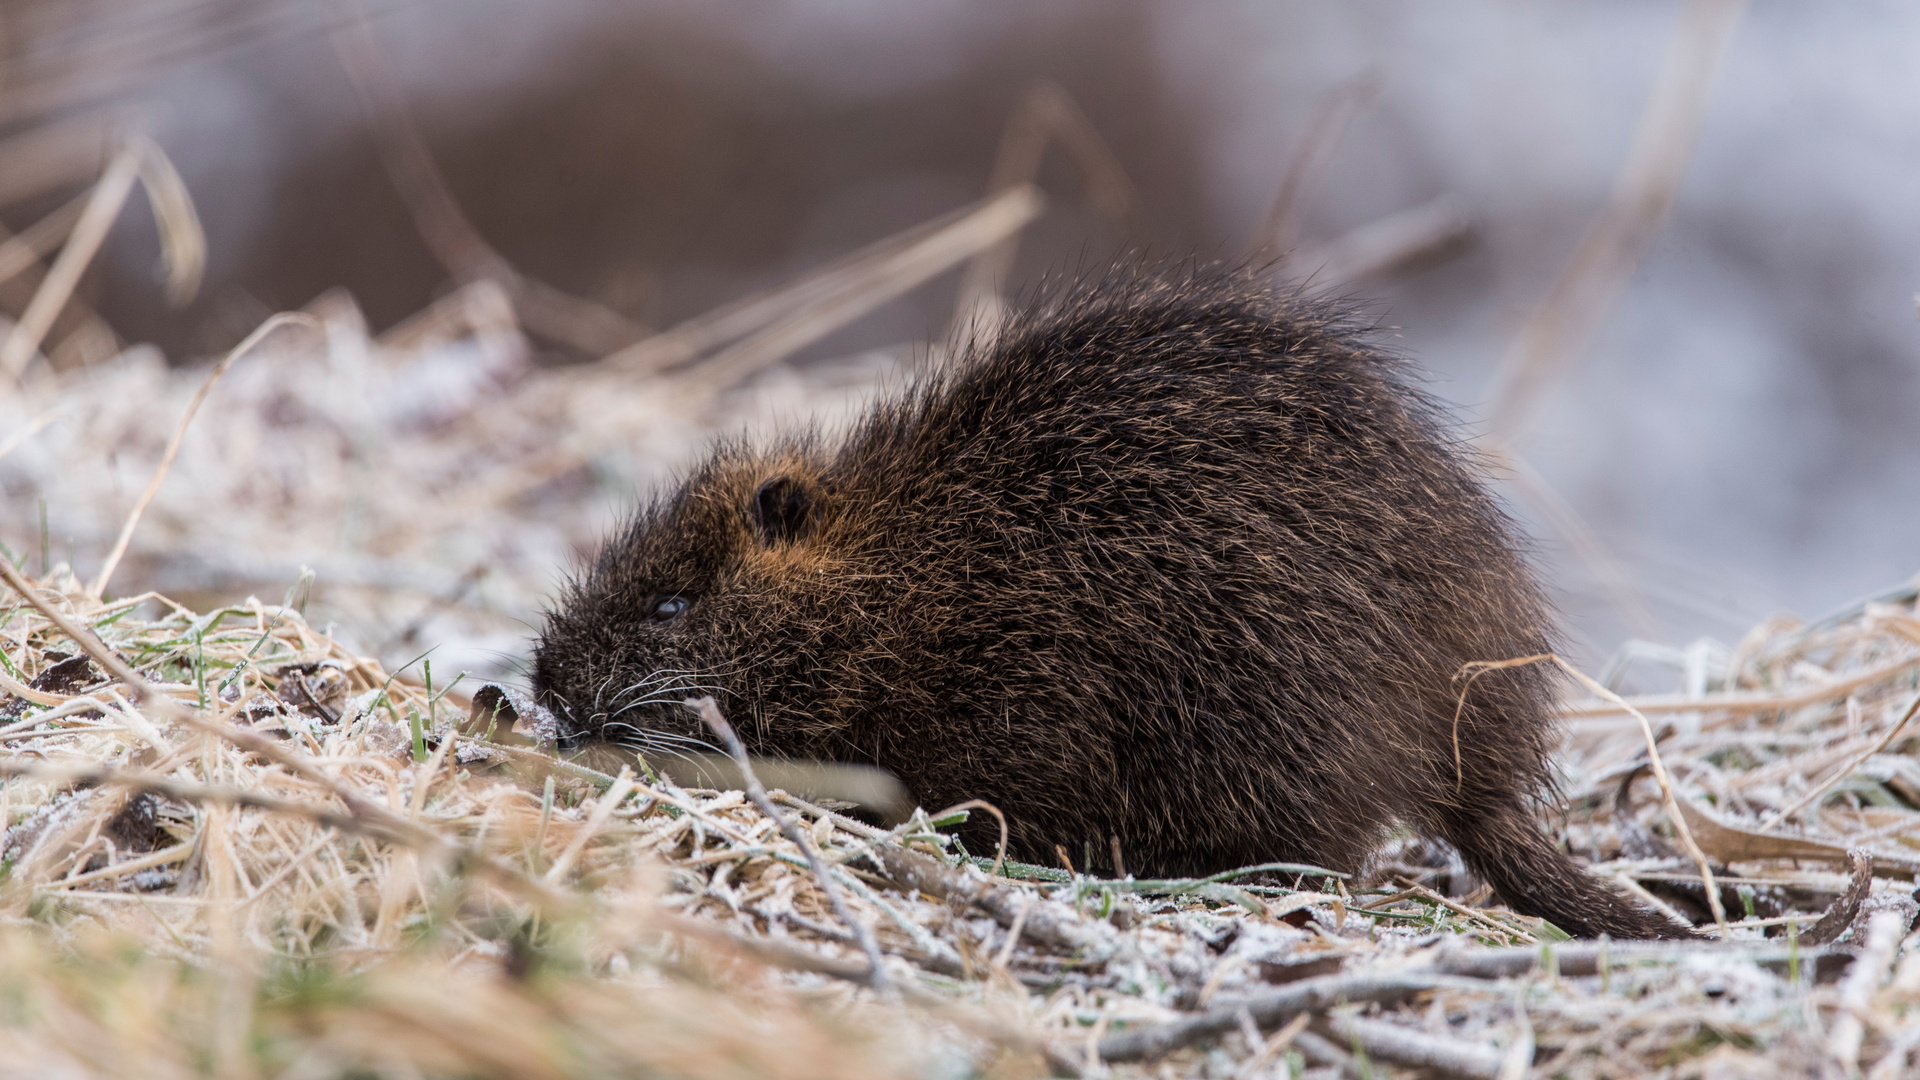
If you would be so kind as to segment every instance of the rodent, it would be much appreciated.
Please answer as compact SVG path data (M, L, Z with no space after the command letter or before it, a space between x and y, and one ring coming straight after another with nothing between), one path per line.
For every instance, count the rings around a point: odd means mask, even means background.
M1451 842L1505 903L1578 936L1673 937L1689 932L1591 878L1539 828L1534 810L1549 784L1555 677L1538 663L1461 678L1462 666L1550 652L1555 622L1507 520L1438 407L1353 312L1230 268L1116 269L1042 292L998 334L874 405L843 438L801 431L760 447L727 442L633 518L565 590L534 648L533 689L568 731L667 755L706 740L684 699L713 692L753 753L877 765L893 772L928 809L984 798L1009 818L1012 854L1035 862L1118 846L1128 871L1151 876L1200 875L1276 860L1353 871L1398 823ZM993 845L992 828L965 837Z

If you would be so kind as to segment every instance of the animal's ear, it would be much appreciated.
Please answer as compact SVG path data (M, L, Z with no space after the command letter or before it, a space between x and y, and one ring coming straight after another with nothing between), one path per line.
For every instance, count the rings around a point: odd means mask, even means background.
M816 499L807 484L793 477L781 476L765 482L757 491L752 502L751 515L755 529L762 542L769 545L801 541L811 536L818 522L819 514Z

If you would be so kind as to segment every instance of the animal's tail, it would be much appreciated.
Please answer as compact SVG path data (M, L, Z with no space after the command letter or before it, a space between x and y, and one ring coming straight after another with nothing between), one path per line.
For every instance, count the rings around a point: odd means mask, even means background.
M1517 802L1478 807L1447 822L1443 834L1461 853L1468 867L1493 887L1496 894L1518 913L1543 918L1575 937L1592 938L1605 934L1616 939L1683 939L1693 936L1691 930L1652 910L1641 908L1588 873L1550 842L1522 803Z

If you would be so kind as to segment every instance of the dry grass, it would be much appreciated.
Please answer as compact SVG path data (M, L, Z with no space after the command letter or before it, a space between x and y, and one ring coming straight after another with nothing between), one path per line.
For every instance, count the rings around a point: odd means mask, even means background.
M922 816L889 834L776 793L884 952L894 996L861 990L867 966L798 848L739 792L692 790L554 760L472 720L461 688L395 677L309 626L297 607L256 601L201 614L154 595L100 602L68 574L31 585L41 603L88 627L147 682L144 706L20 595L0 608L6 699L0 944L9 977L0 1001L0 1074L596 1076L968 1075L1143 1068L1156 1075L1269 1075L1437 1060L1452 1074L1570 1076L1802 1074L1855 1061L1867 1075L1900 1075L1920 1039L1920 953L1907 938L1920 797L1905 727L1920 668L1920 623L1910 591L1818 628L1774 624L1710 664L1688 694L1637 699L1664 729L1660 752L1734 908L1733 942L1682 946L1554 946L1551 928L1478 903L1456 865L1406 841L1363 882L1308 876L1309 891L1240 882L1108 882L1016 865L992 883ZM1616 817L1615 800L1640 724L1597 703L1571 705L1569 843L1612 873L1682 909L1701 900L1692 861L1668 851L1651 783L1631 817ZM1844 905L1839 946L1815 947L1813 924L1848 886L1844 865L1814 865L1861 847L1878 851L1884 879ZM900 864L902 844L948 876L931 884ZM1805 835L1758 832L1782 811ZM1563 974L1539 971L1544 945ZM1865 947L1839 983L1837 962Z

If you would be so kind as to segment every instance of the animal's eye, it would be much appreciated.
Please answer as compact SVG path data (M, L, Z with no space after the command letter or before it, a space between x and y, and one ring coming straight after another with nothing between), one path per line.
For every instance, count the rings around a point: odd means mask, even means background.
M692 603L689 599L679 596L662 596L654 599L647 610L646 617L649 622L660 624L670 623L686 612Z

